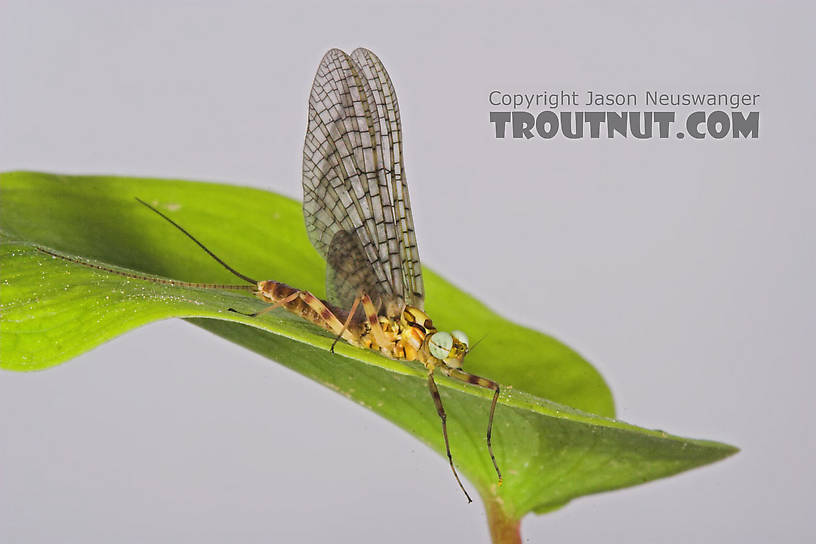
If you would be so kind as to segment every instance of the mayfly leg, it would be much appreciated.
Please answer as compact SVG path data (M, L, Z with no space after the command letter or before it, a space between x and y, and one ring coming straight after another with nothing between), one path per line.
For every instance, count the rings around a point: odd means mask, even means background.
M302 291L295 291L294 293L267 306L256 312L250 313L241 312L232 308L228 308L229 311L249 317L255 318L274 310L287 304L300 297Z
M375 342L381 347L387 346L389 342L379 321L379 314L370 297L365 292L362 296L361 301L369 326L374 337Z
M438 389L433 378L433 368L428 371L428 386L436 407L441 422L446 451L450 466L453 473L458 484L465 495L470 504L472 500L462 483L456 470L451 454L447 430L446 418L447 418Z
M358 306L361 302L362 296L355 298L347 317L344 323L341 331L336 337L330 348L330 352L333 353L336 345L338 341L342 338L343 334L348 328L351 321L356 311Z
M367 294L363 293L355 299L344 323L339 332L335 331L337 335L329 350L334 354L334 348L336 344L341 338L345 338L344 334L348 332L348 328L356 312L359 305L362 305L369 328L378 346L382 347L388 345L389 341L385 334L379 321L379 314L371 299ZM313 297L319 303L325 308L320 301ZM313 307L316 311L318 307Z
M347 341L354 344L357 340L351 332L347 329L334 312L319 299L311 293L307 291L299 291L300 297L318 316L320 321L315 321L315 323L343 338Z
M500 389L499 384L493 381L458 369L442 366L441 371L448 376L459 381L493 390L494 392L490 410L486 435L487 448L496 472L498 476L498 484L501 485L503 481L492 447L492 428L495 410L500 393Z

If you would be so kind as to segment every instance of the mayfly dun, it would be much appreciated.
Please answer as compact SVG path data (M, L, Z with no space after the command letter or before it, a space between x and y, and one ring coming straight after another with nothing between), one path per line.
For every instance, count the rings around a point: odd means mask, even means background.
M176 227L230 272L250 285L230 285L191 283L130 273L69 258L40 248L49 255L135 279L186 287L250 291L269 305L249 316L256 317L280 307L314 323L354 346L374 350L392 359L422 362L427 372L427 385L440 418L447 456L454 477L470 503L471 499L457 473L450 450L445 411L433 376L436 370L453 379L494 391L486 431L487 449L501 485L502 477L491 444L492 423L500 391L497 382L463 371L463 360L470 349L467 336L462 331L440 332L423 310L424 288L403 161L401 120L393 84L378 56L360 47L350 55L333 48L323 57L312 86L308 110L308 124L303 153L304 217L310 241L327 262L326 300L274 280L257 281L233 269L168 216L141 200L137 200Z

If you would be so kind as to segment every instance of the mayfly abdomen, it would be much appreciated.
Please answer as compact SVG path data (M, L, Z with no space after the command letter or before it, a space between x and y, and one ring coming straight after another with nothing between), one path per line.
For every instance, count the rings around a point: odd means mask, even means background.
M354 333L359 327L359 322L352 319L346 327L341 319L347 319L348 312L338 308L318 298L308 291L300 290L283 283L272 280L258 281L256 296L262 300L284 308L288 311L306 320L332 332L353 344L358 345L359 334Z

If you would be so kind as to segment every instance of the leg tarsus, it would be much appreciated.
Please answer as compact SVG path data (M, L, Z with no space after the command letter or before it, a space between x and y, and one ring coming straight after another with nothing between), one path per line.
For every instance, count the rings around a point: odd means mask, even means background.
M492 400L486 436L486 440L489 453L498 477L498 485L501 486L503 482L502 476L493 452L491 439L492 433L492 428L495 410L500 392L499 386L496 384L494 395Z
M301 291L297 291L282 299L277 301L262 309L256 312L252 313L246 313L230 308L228 310L245 316L254 318L264 314L284 305L299 297L300 295Z

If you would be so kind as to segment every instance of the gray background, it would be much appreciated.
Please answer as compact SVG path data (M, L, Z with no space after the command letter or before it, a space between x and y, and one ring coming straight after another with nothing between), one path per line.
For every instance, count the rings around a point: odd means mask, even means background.
M722 440L744 448L737 457L680 476L627 490L583 498L551 515L524 519L522 534L532 542L731 542L806 541L813 536L812 330L814 301L813 70L812 14L794 4L684 2L660 9L653 3L504 4L470 7L343 2L316 4L113 2L1 2L0 7L0 169L33 169L71 173L109 173L224 181L300 195L300 157L310 82L325 49L367 46L380 55L394 78L403 113L407 164L423 261L510 318L554 334L590 358L614 390L620 419L689 436ZM132 332L54 370L28 375L0 373L0 541L17 542L269 541L485 542L485 515L478 505L466 506L443 461L404 432L315 383L181 321L168 321ZM495 141L487 118L489 90L573 89L760 92L761 138L755 141Z

